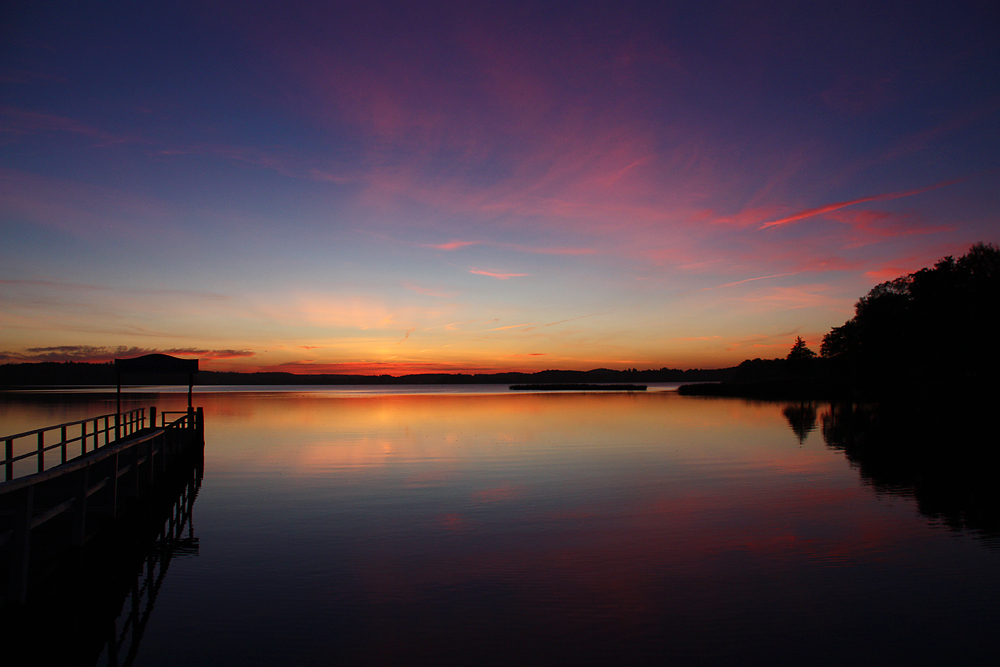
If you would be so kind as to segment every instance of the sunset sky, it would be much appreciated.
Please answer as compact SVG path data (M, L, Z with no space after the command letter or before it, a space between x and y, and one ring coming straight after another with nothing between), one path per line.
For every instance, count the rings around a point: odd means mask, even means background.
M155 351L202 359L202 369L358 373L730 366L747 358L784 356L799 334L816 350L823 334L852 316L854 302L876 284L965 252L974 241L1000 242L1000 5L996 2L682 3L204 2L16 2L4 9L0 51L0 363L41 360L101 361Z

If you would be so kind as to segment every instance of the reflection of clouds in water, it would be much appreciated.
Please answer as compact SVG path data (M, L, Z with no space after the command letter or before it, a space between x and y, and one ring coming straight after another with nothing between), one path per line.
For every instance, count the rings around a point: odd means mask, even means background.
M499 502L515 498L522 494L523 489L506 482L500 486L475 492L472 496L475 501L484 503Z

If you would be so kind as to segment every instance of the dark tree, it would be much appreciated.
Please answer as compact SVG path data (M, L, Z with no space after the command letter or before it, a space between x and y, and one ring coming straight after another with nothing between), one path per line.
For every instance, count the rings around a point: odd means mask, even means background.
M801 363L816 357L815 352L809 348L801 337L797 337L796 340L786 358L788 362L797 363Z
M1000 353L992 342L1000 339L1000 249L990 244L977 243L960 259L945 257L929 268L878 285L856 303L854 317L842 326L834 328L824 337L821 349L822 356L833 361L841 373L867 385L899 384L903 382L936 382L960 380L983 384L1000 370Z

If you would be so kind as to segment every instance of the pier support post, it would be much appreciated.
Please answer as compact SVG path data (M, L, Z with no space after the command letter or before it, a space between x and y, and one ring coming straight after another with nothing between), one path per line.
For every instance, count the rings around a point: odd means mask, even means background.
M9 573L8 588L10 599L21 605L26 601L30 568L31 525L33 518L34 484L18 492L15 508L16 523L14 531L13 558L12 566Z
M86 526L87 496L89 484L89 476L90 466L86 465L80 473L80 479L78 483L74 500L75 515L74 520L72 542L73 546L78 547L82 547L86 540Z
M112 485L110 503L110 515L112 520L117 518L118 499L119 475L120 458L118 453L115 453L113 460L113 469L111 481Z

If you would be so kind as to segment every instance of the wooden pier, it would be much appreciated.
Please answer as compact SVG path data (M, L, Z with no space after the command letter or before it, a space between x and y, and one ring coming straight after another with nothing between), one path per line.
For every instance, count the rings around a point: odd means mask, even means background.
M25 605L34 586L39 585L56 569L81 556L91 539L117 524L138 506L162 503L162 493L176 493L177 476L188 478L192 469L200 470L204 447L203 409L190 407L184 412L159 412L153 407L96 417L1 438L5 445L4 458L0 460L6 481L0 482L0 572L6 575L0 583L0 608ZM35 470L24 470L26 464Z

